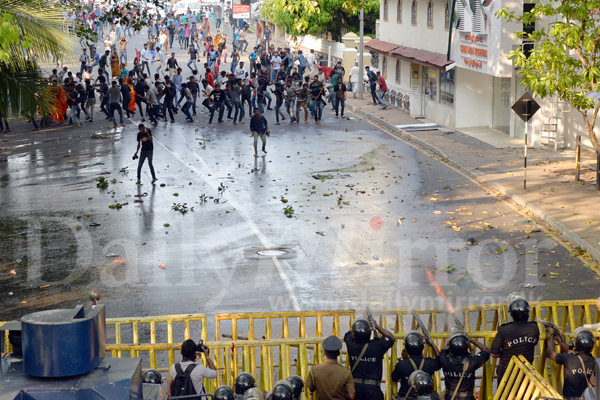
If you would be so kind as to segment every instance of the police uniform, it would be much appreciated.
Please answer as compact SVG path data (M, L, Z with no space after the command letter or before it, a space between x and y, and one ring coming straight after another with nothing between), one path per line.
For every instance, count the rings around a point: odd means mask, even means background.
M523 355L532 364L535 353L535 348L538 342L540 334L538 326L536 322L520 321L515 321L501 325L494 339L490 350L492 354L501 355L497 369L498 382L500 382L513 355L514 356Z
M466 357L465 360L469 363L467 368L464 372L464 376L461 383L455 400L475 400L474 392L475 382L475 371L481 367L490 358L490 353L481 350L477 355ZM438 358L445 377L445 383L446 389L445 400L451 400L454 393L457 387L464 369L464 364L450 362L449 349L443 349Z
M347 395L355 393L355 389L350 370L339 364L336 360L327 359L324 363L312 366L306 384L311 393L316 392L316 400L347 400ZM333 352L341 350L342 346L341 340L335 336L331 336L323 341L323 350Z
M368 346L365 351L360 361L352 373L356 390L356 400L383 400L384 396L381 390L381 382L383 371L382 361L385 354L394 344L396 338L384 336L383 338L376 338L368 342ZM366 343L359 343L355 341L351 331L348 331L344 337L350 359L350 367L353 368Z
M565 399L580 399L583 393L588 386L588 382L590 381L595 369L595 359L591 354L581 352L577 354L565 353L556 354L555 361L557 364L564 365L564 376L563 395ZM584 371L582 364L582 360L586 370Z
M415 370L422 370L431 376L442 367L437 359L429 358L430 357L425 358L421 356L412 356L408 359L399 360L395 367L391 377L394 382L400 382L400 387L398 392L399 398L405 398L409 390L408 378ZM413 390L409 395L409 399L416 399L418 396Z

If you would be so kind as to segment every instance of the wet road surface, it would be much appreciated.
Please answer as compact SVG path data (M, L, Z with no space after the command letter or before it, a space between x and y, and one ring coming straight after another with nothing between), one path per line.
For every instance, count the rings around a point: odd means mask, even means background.
M558 237L533 218L436 159L352 116L352 120L338 120L326 109L322 125L272 126L265 157L254 158L248 123L234 128L230 123L206 127L204 114L198 124L161 124L154 130L154 163L159 181L151 186L148 168L144 166L141 186L135 185L136 125L95 131L110 135L109 139L91 139L92 130L55 129L45 133L5 135L3 145L7 161L0 163L0 243L1 321L42 309L73 306L86 300L89 289L100 289L109 316L138 316L198 312L267 311L285 310L443 307L425 272L429 268L455 305L502 302L511 291L521 290L534 300L595 298L600 285L597 275L563 246ZM194 210L182 213L171 208L182 203ZM106 189L96 187L99 176L110 181ZM294 211L288 216L283 210L290 205ZM119 209L108 206L128 203Z

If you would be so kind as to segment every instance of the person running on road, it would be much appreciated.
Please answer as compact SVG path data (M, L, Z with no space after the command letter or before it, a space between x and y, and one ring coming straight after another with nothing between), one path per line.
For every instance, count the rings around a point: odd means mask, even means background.
M152 177L151 183L154 184L157 180L153 166L152 159L153 161L153 143L152 134L150 129L146 128L144 124L139 124L138 129L139 131L137 137L137 148L133 158L134 160L139 157L137 155L141 146L141 152L139 158L137 172L137 180L136 184L139 185L141 184L141 170L144 163L147 158L148 164Z
M259 108L254 108L254 117L251 118L250 129L252 133L251 137L255 138L254 139L254 157L258 157L257 145L259 135L262 141L262 150L264 154L267 154L266 147L266 136L271 134L268 129L268 125L267 121L264 116L260 114Z

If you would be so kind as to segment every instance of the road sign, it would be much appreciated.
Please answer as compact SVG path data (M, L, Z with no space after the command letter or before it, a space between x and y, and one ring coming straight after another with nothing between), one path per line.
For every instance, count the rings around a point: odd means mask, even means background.
M526 92L522 97L513 104L512 109L524 122L528 122L533 116L540 108L540 106L530 94Z
M513 104L512 108L515 113L523 120L525 124L524 147L524 188L527 188L526 180L527 164L527 151L528 141L529 125L529 121L533 116L540 108L540 105L533 98L529 93L525 92L523 96Z

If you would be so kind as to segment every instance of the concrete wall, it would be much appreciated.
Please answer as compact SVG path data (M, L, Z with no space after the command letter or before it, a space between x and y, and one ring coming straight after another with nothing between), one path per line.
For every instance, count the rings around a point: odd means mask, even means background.
M493 86L493 76L460 68L456 68L455 75L456 86L455 93L456 128L475 127L490 127L492 122Z
M387 21L384 18L384 0L380 0L380 40L403 45L409 47L426 50L446 55L447 49L449 32L445 29L444 12L446 0L432 0L433 6L433 27L427 27L427 14L428 0L417 0L417 25L411 24L411 0L388 0L388 4L389 12ZM402 1L402 23L397 22L397 9L398 1Z

